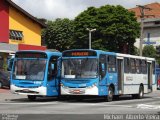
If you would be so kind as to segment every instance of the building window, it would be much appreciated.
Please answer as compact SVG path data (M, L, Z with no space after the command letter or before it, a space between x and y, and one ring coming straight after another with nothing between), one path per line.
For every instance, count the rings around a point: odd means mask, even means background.
M23 40L23 36L24 38L23 33L22 31L11 30L9 31L10 37L10 39L15 40Z

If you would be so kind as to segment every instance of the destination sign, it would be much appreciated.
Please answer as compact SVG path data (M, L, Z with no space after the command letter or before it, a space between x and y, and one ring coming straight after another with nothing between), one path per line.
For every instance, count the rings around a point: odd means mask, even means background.
M17 53L16 53L15 57L18 58L47 58L47 55L45 53L41 53L37 52L38 53L34 52L19 52Z
M67 51L63 53L63 57L73 57L86 56L96 56L97 55L95 51Z

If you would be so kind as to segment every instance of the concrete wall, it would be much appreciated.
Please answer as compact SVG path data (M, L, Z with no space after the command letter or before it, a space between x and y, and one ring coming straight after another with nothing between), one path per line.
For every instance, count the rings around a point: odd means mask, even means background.
M159 46L160 44L160 25L159 24L155 25L154 22L153 20L153 22L149 22L144 24L144 31L143 35L144 39L143 38L144 42L147 42L149 38L150 43L151 42L157 43L152 45L155 46ZM140 39L138 37L136 40L135 46L139 48L139 43ZM143 47L147 44L143 43ZM147 35L150 34L150 36Z

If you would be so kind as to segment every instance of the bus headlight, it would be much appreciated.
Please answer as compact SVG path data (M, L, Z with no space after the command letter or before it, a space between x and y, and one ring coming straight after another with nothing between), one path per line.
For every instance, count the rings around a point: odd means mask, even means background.
M90 88L89 89L94 87L98 84L95 83L90 86L86 87L86 88Z
M60 86L67 89L68 88L70 87L65 86L62 84L60 84Z

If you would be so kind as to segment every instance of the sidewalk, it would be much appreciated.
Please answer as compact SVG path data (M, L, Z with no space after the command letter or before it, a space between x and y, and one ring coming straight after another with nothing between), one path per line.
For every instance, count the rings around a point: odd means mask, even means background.
M0 100L1 104L3 102L8 102L12 101L13 102L19 99L26 99L26 97L24 96L19 95L15 94L12 94L10 91L10 89L0 89Z
M3 89L0 88L0 94L3 93L10 93L10 89L5 88Z

